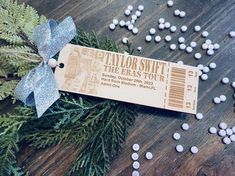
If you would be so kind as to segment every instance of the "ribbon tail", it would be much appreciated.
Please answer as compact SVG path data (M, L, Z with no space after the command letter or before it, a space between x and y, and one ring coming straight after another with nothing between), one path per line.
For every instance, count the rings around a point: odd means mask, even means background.
M39 66L29 72L29 74L24 77L17 86L16 89L16 98L21 100L22 101L27 105L36 106L37 114L38 117L41 117L45 112L55 101L59 99L60 96L59 91L57 88L56 81L54 77L52 69L46 64L42 63Z
M35 68L30 71L29 72L26 76L25 75L17 85L15 91L15 95L16 99L21 100L25 105L29 106L33 106L35 105L34 94L33 96L34 85L36 80L33 80L34 77L35 79L35 73L37 69L38 68Z
M43 76L42 74L43 78L39 81L38 81L35 87L34 93L35 103L36 108L38 117L41 117L44 113L55 101L59 99L60 95L56 83L52 69L46 64L43 66L45 70Z

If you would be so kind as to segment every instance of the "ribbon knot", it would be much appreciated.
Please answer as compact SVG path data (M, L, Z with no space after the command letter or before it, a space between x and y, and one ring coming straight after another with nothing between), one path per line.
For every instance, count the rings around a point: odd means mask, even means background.
M55 101L59 99L60 95L57 86L56 81L51 68L47 63L48 60L54 56L68 43L73 39L76 34L76 27L71 17L67 17L67 18L63 20L59 25L53 20L49 20L45 23L36 27L34 33L34 38L36 46L37 46L39 55L44 59L37 67L33 69L25 76L21 80L16 87L15 93L17 99L21 100L22 102L28 106L36 106L37 113L38 117L42 116L42 115Z

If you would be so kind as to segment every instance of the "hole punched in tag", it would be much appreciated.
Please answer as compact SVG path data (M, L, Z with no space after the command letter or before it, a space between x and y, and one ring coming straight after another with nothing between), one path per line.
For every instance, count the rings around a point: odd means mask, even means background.
M64 68L64 63L59 63L59 68Z

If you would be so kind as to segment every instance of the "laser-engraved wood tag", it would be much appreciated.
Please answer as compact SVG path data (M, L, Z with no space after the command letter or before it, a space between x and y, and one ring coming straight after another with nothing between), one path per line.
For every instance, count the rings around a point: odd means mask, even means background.
M56 67L55 74L59 90L98 97L110 99L132 103L183 112L195 114L197 107L197 100L199 76L199 71L196 67L181 65L175 63L124 54L112 52L75 45L68 44L61 50L59 57L58 62L63 64L64 68Z

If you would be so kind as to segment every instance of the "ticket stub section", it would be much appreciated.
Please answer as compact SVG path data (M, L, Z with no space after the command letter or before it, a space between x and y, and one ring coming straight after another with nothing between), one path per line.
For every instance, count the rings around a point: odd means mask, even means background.
M198 81L199 81L198 70L196 67L187 66L163 61L117 53L91 48L68 44L63 49L60 53L58 62L63 64L63 68L57 67L55 71L55 75L59 89L65 91L104 98L138 104L154 107L195 114L196 113L197 105Z

